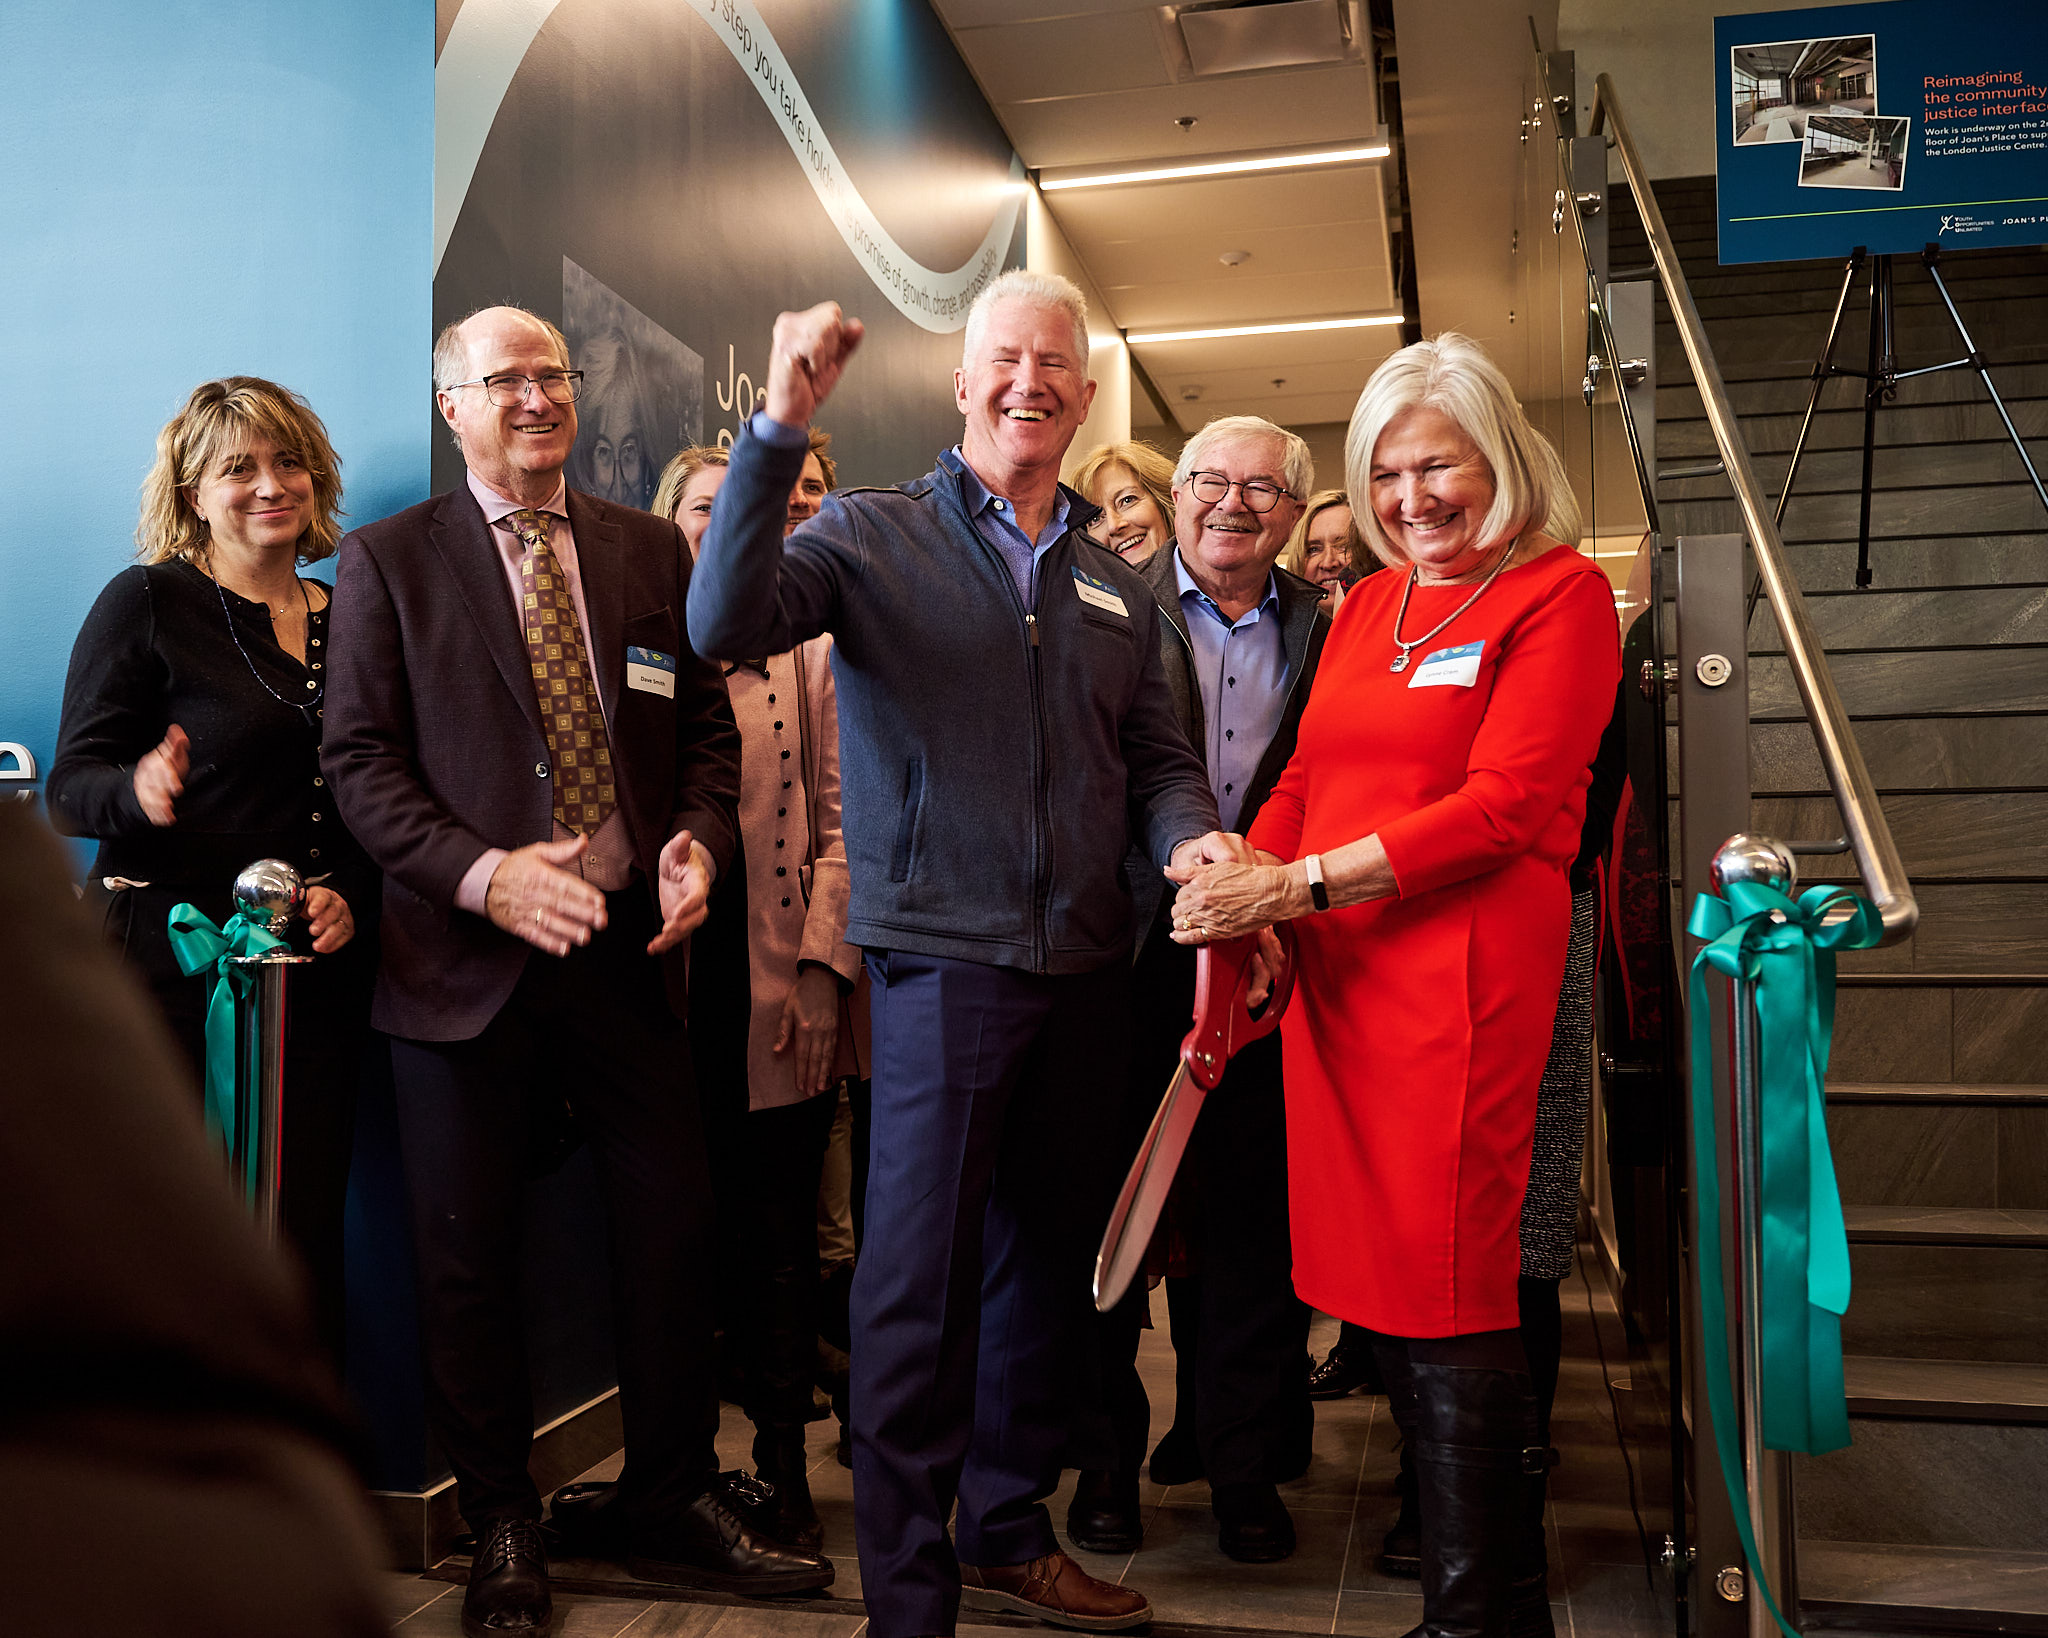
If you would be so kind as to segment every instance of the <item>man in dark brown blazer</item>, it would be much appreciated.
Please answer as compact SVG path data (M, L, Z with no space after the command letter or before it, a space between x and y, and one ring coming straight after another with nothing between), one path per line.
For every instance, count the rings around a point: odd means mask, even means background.
M480 1540L464 1611L465 1631L542 1633L550 1618L538 1493L526 1469L533 1417L516 1299L527 1111L568 1101L591 1144L610 1217L621 1407L629 1443L620 1487L637 1575L725 1591L783 1593L827 1585L829 1561L784 1549L744 1524L717 1483L709 1260L711 1201L679 1001L679 964L716 872L733 865L740 744L720 674L691 652L683 622L691 556L674 524L565 488L580 383L558 330L523 309L496 307L448 327L434 349L438 404L466 459L462 485L344 539L335 600L323 763L347 825L386 875L384 942L372 1022L391 1036L401 1135L414 1218L431 1423L457 1477L460 1506Z

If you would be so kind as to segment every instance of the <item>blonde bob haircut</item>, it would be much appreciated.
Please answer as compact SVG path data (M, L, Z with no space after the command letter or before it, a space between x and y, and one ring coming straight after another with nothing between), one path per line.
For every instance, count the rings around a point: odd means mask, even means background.
M693 446L682 450L668 462L661 473L651 507L655 516L674 522L685 489L692 480L708 468L724 468L730 465L729 449L717 446Z
M313 520L296 545L296 560L305 564L334 555L340 535L341 497L340 463L322 422L302 396L269 380L248 376L233 376L202 383L157 435L155 459L142 484L140 517L136 533L139 560L149 564L204 557L210 545L210 528L192 506L191 492L219 462L263 439L299 459L313 481Z
M1326 489L1314 493L1309 499L1277 561L1279 566L1298 576L1306 576L1305 558L1309 531L1317 516L1336 505L1353 510L1346 541L1347 557L1354 569L1363 574L1379 566L1369 560L1368 550L1360 534L1355 509L1351 509L1348 495L1341 489Z
M1354 410L1345 442L1345 474L1355 524L1372 553L1388 566L1405 567L1408 559L1387 538L1372 508L1372 460L1382 433L1397 416L1414 407L1432 407L1447 416L1473 441L1488 465L1495 488L1494 503L1480 524L1479 535L1488 546L1514 539L1534 527L1569 546L1578 546L1583 534L1581 514L1563 465L1553 446L1528 421L1505 376L1476 342L1452 331L1395 352L1373 372Z
M1100 445L1090 451L1076 470L1071 486L1094 504L1106 507L1106 498L1097 496L1097 487L1103 483L1110 467L1122 466L1159 509L1170 537L1173 530L1173 465L1164 454L1145 442L1127 440Z

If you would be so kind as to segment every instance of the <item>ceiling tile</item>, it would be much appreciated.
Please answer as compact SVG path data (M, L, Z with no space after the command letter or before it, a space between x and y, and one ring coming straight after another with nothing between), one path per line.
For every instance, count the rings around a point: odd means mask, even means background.
M1198 327L1273 322L1387 311L1393 306L1390 282L1383 268L1372 273L1362 269L1215 279L1204 276L1172 284L1149 284L1104 290L1104 298L1122 327L1127 330Z
M1378 164L1372 162L1279 173L1257 173L1176 181L1047 191L1043 196L1069 236L1105 240L1136 238L1179 230L1190 222L1215 223L1220 233L1233 225L1303 225L1341 221L1384 221L1384 181Z
M1292 145L1335 145L1377 136L1370 71L1361 66L1276 71L1261 75L1073 96L1057 95L1058 84L1049 82L1047 101L1005 100L995 110L1027 165L1039 167L1197 158ZM1173 123L1178 116L1196 116L1197 127L1184 134Z
M1104 243L1069 234L1099 286L1104 288L1181 281L1194 277L1232 282L1287 272L1368 270L1384 275L1387 257L1384 232L1360 222L1246 231L1240 227L1183 224L1183 232L1171 237ZM1249 253L1249 259L1232 269L1219 260L1224 251Z
M1149 12L1120 12L1096 16L1033 22L1008 22L1004 26L967 30L958 37L962 51L991 100L999 104L1054 95L1069 97L1093 93L1122 93L1136 87L1170 87L1170 77Z
M1389 325L1336 331L1318 331L1194 341L1135 345L1133 350L1156 383L1166 378L1186 379L1192 371L1255 370L1280 365L1306 365L1347 360L1366 360L1368 368L1399 346L1400 326ZM1268 369L1268 374L1286 374L1278 367Z

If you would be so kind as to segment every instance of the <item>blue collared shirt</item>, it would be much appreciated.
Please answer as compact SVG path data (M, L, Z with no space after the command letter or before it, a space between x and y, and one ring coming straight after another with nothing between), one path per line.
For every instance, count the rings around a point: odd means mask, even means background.
M1015 509L1009 500L990 491L965 461L957 445L939 456L939 465L958 476L962 501L980 536L996 549L1009 569L1026 611L1035 608L1033 590L1037 566L1045 551L1065 534L1071 505L1065 490L1057 492L1053 516L1034 541L1016 521Z
M1271 740L1280 725L1287 699L1289 663L1279 611L1277 584L1270 574L1260 602L1232 623L1192 578L1178 548L1174 549L1174 568L1201 693L1206 732L1204 758L1224 831L1236 831L1245 793Z

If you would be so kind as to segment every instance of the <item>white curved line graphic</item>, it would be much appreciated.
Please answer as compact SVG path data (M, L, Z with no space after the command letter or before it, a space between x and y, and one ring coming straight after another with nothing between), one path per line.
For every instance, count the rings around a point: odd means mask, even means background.
M975 294L1000 271L1022 207L1026 185L1021 164L1013 157L1003 202L981 244L963 265L953 270L932 270L910 257L886 230L849 179L768 28L749 0L687 0L733 56L775 119L814 192L851 253L890 303L920 327L939 334L960 331ZM436 67L435 270L440 265L496 114L522 59L559 0L467 0L452 25Z

